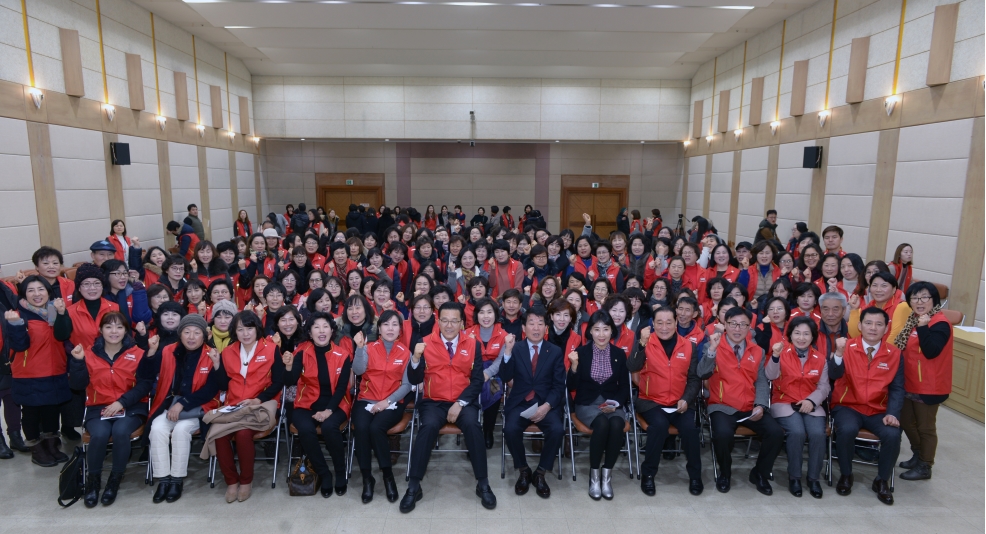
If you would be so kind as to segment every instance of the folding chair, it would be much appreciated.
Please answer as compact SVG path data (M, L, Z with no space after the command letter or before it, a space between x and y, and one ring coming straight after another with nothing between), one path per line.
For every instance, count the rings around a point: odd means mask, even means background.
M144 431L145 425L140 425L130 436L130 440L131 444L140 443ZM81 441L84 453L87 452L91 437L88 431L84 430L82 434ZM141 461L139 460L135 462L128 462L127 466L129 467L135 465L146 465L150 466L150 461ZM87 462L83 462L83 472L84 476L88 476L88 467ZM111 436L108 443L107 451L111 450L113 443ZM110 468L109 466L104 466L104 471ZM145 478L145 483L148 483L146 477ZM131 451L131 457L133 453L133 448ZM146 446L137 448L147 448Z
M569 395L565 395L565 414L567 422L568 432L568 437L571 453L571 465L573 482L577 479L575 460L575 455L584 451L577 451L575 447L578 437L592 435L592 429L579 420L570 407L570 402ZM628 475L631 479L634 477L633 456L631 452L630 438L631 424L631 420L630 411L624 406L624 415L626 423L624 428L625 438L625 445L621 452L627 454L628 466Z
M638 383L639 373L631 373L631 401L629 407L631 416L634 420L633 431L633 439L637 470L636 476L638 480L641 478L640 440L638 430L646 433L649 426L645 419L637 412L633 400L635 396L639 396L639 390ZM663 453L674 452L677 456L685 452L682 448L678 430L674 425L669 425L669 436L675 437L675 446L671 449L664 448L664 444L660 444ZM696 406L696 423L701 427L701 419ZM700 441L700 445L704 448L704 441ZM699 433L700 439L703 435L700 429Z
M151 461L148 460L145 478L145 484L148 485L153 486L154 483L153 478L153 465ZM192 434L192 442L200 441L204 448L204 437L205 437L201 431L197 429ZM201 448L198 453L190 451L189 458L196 457L201 453ZM207 474L207 480L211 480L209 476ZM210 456L210 468L211 466L211 458ZM149 445L148 450L149 452Z
M406 408L401 420L387 431L387 436L398 436L404 433L406 429L410 426L414 412L414 404L412 401ZM352 437L349 441L348 463L347 468L351 477L355 453L355 439L352 425L350 431ZM390 454L410 454L410 449L406 452L398 448L397 450L390 450Z
M836 451L835 444L837 432L835 425L834 419L829 411L826 416L828 420L827 431L829 436L828 443L828 461L826 467L827 483L830 487L833 485L834 463L838 458ZM868 430L861 428L855 439L855 447L872 450L879 454L881 446L879 438L874 434ZM878 466L878 463L865 460L858 458L854 453L852 463L873 466ZM896 464L892 468L889 484L892 493L894 488Z
M537 441L544 442L544 435L536 424L530 424L524 431L522 435L522 440ZM506 459L507 449L505 444L506 440L504 429L506 425L501 425L501 479L504 479L506 475ZM562 478L562 445L560 445L557 454L557 476L560 481ZM505 424L504 409L506 400L511 388L506 386L500 408L501 419ZM525 447L525 457L535 457L540 458L540 453L527 452Z
M420 421L419 406L422 399L422 388L416 388L414 407L410 424L411 428L409 437L410 441L408 452L408 460L405 481L409 481L410 471L410 461L413 449L416 429L421 425ZM439 431L439 438L444 435L452 435L456 436L456 446L460 446L462 432L455 423L445 423ZM430 446L434 449L432 452L457 452L468 453L468 448L446 449L440 449L436 438L436 442ZM483 410L480 408L478 418L481 425L483 418Z
M700 417L704 422L703 426L708 426L709 438L714 470L714 479L718 480L719 476L719 466L716 456L715 447L712 443L713 438L713 434L710 415L709 415L707 403L704 397L700 396L697 409L701 410ZM746 450L743 455L744 460L752 458L750 453L753 440L757 436L756 433L740 423L736 428L733 439L746 440L747 444ZM768 478L773 481L773 474L771 473Z
M255 432L253 442L254 447L258 443L274 443L275 447L274 456L256 456L254 460L266 461L273 460L273 469L271 485L272 489L276 487L276 476L282 436L282 426L285 433L287 433L286 404L283 399L285 395L286 387L282 387L282 391L280 396L281 400L274 425L270 428L262 431ZM215 488L215 476L218 463L217 459L214 455L209 458L209 478L210 488Z

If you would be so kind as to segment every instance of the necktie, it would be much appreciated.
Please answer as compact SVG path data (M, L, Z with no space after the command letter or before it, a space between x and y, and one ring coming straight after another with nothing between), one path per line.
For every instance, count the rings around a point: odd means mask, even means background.
M531 358L532 378L534 374L535 374L539 355L537 345L532 345L533 349L533 354ZM533 388L525 398L525 401L532 401L535 395Z
M451 361L454 355L453 346L452 342L446 342L448 353Z
M872 362L873 356L875 349L875 348L871 346L866 349L867 356L869 362Z
M742 354L740 348L738 344L733 346L735 356L736 356L739 361L742 357Z

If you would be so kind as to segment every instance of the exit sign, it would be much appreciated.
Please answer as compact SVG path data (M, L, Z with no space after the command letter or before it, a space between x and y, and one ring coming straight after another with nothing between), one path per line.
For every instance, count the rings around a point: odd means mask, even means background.
M354 184L354 180L350 179L348 179L345 181L347 186L355 185Z
M597 182L593 182L591 185L592 188L599 188L600 184Z

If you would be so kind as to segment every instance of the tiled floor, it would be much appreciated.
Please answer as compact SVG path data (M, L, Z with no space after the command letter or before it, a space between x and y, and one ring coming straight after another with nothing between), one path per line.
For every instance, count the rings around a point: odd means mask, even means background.
M614 478L615 500L594 502L586 494L588 479L587 458L579 457L579 480L573 483L569 467L563 467L564 479L549 478L553 497L543 501L532 492L522 498L513 495L514 472L508 468L507 479L500 479L499 440L488 458L493 488L499 500L495 511L483 510L473 492L475 482L464 453L435 454L423 485L424 497L412 514L403 515L385 499L378 483L376 500L365 506L359 500L361 482L357 470L347 496L289 498L281 470L277 489L269 488L271 468L260 462L253 497L246 503L225 504L221 480L213 490L205 483L206 463L193 457L183 499L174 504L152 504L152 488L143 485L141 468L131 468L115 505L88 510L80 503L62 511L56 503L57 469L35 467L26 454L0 462L0 533L63 529L72 532L152 532L189 533L206 528L213 532L418 533L498 532L504 533L711 532L724 533L747 532L911 532L984 533L984 425L944 408L939 413L940 443L933 481L917 482L897 481L894 507L883 506L869 488L875 468L857 466L854 493L844 498L824 484L825 497L819 501L807 496L797 500L779 483L772 497L761 496L745 479L749 460L734 460L733 489L726 496L715 492L709 450L703 450L705 493L697 498L688 494L683 458L663 463L657 479L658 495L650 498L641 493L637 481L627 478L623 459L623 472ZM787 463L782 455L774 471L783 475ZM401 475L397 481L402 494L405 488ZM902 454L910 456L905 438Z

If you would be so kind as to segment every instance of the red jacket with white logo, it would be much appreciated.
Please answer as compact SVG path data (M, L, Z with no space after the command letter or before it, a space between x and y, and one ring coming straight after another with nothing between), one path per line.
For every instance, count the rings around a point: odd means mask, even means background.
M764 354L761 348L747 339L745 352L738 361L732 347L727 339L723 338L717 347L714 372L709 379L709 387L710 393L709 404L724 404L742 412L752 411L756 396L756 382L759 371L763 363Z
M866 416L887 413L899 416L899 407L890 408L890 387L900 367L902 358L899 349L887 342L882 342L874 353L872 361L869 361L863 346L862 338L855 338L848 341L843 354L844 373L834 384L832 396L833 405L849 407Z
M394 342L389 355L383 342L379 340L366 345L366 350L368 355L367 366L363 374L359 389L358 400L384 400L400 388L406 366L410 360L411 353L405 345L399 342Z
M949 338L939 354L933 358L928 358L922 351L919 342L917 326L912 331L903 352L905 371L905 390L910 393L930 395L947 395L951 393L953 372L953 331L950 323L943 313L939 312L932 317L928 325L930 327L943 322L949 329Z
M662 406L675 406L683 397L686 387L694 346L689 340L681 336L677 336L677 341L670 355L666 354L660 339L652 333L645 348L646 359L640 372L639 383L639 393L640 397L654 402Z
M822 374L826 361L825 355L813 348L809 348L808 356L803 366L794 346L786 342L779 359L780 369L780 376L772 382L772 389L771 402L776 403L790 403L799 402L807 398L817 389L818 381L822 379ZM828 381L828 376L823 378Z
M321 388L318 358L315 345L310 342L305 342L298 347L295 358L300 361L302 368L297 384L298 391L294 405L297 408L309 410L321 396ZM336 407L348 415L352 406L352 394L348 391L349 377L349 364L352 358L352 351L344 345L334 345L329 347L325 354L326 364L329 374L329 378L334 397L337 392L337 386L346 389ZM329 405L327 409L337 409Z
M257 398L259 394L272 385L273 381L273 373L272 369L279 357L276 345L265 337L257 342L253 358L248 365L245 379L240 373L241 364L240 351L241 343L237 341L230 344L221 354L222 363L229 380L225 402L227 406L234 405L244 400Z

